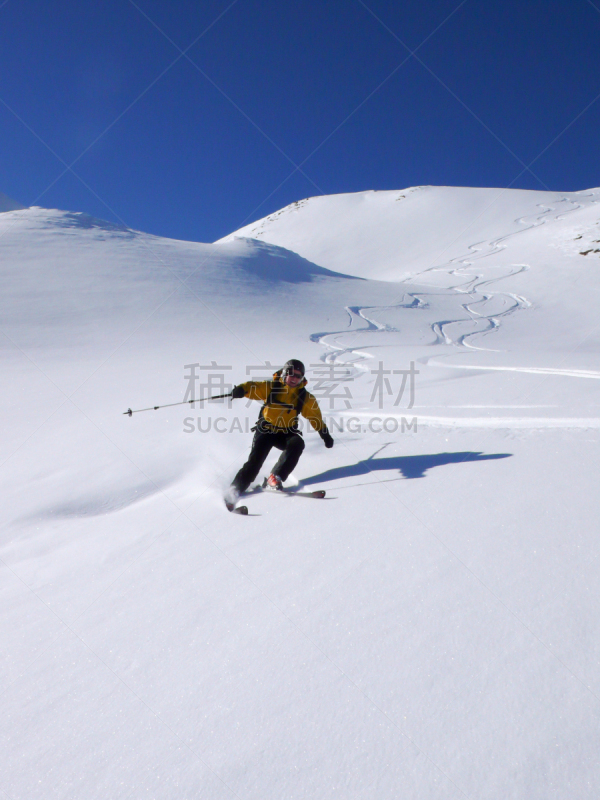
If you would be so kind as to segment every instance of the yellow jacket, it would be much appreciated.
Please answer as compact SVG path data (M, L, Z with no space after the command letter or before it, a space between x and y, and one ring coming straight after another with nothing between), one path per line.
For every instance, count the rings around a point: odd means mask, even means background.
M270 381L251 381L241 384L245 396L253 400L261 401L265 406L262 414L263 420L276 430L289 430L296 427L298 415L296 409L298 403L300 391L306 386L306 378L296 387L290 387L280 381L280 376L276 373ZM306 390L304 400L300 409L301 415L306 418L317 432L326 429L319 406L314 396ZM267 402L271 394L271 403Z

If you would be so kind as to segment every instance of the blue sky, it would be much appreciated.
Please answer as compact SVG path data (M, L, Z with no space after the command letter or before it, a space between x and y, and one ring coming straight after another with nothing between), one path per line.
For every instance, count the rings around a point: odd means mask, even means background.
M600 185L600 0L464 0L296 0L202 0L106 0L84 3L67 0L0 0L0 190L21 202L88 213L162 236L210 242L295 200L314 195L424 185L490 186L574 191Z

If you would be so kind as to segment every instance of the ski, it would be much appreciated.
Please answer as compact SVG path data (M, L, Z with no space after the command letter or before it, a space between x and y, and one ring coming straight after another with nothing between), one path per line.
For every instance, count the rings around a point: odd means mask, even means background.
M265 493L276 494L287 496L291 496L306 497L316 499L324 499L326 495L326 490L300 491L296 491L292 488L283 488L279 490L272 489L266 486L266 482L261 486L255 487L254 491L264 491Z
M322 490L306 491L307 492L299 491L297 492L290 490L283 489L283 493L292 496L307 497L316 499L320 499L325 498L326 494L326 490Z
M303 497L316 499L320 499L324 498L326 494L325 490L303 491L295 491L292 489L273 490L259 486L255 486L252 491L254 493L262 492L290 497ZM248 507L245 505L237 506L229 500L225 499L225 506L229 512L241 515L248 515Z
M237 506L234 504L225 500L226 507L229 512L241 515L248 515L248 510L247 506L243 505L241 506Z

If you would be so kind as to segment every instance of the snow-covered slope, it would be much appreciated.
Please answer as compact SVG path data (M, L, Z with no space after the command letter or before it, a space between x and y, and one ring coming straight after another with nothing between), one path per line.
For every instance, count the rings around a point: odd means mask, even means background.
M421 186L398 191L375 191L308 198L292 204L219 240L225 243L239 237L253 238L279 245L331 269L363 277L394 281L413 277L425 268L444 264L466 252L479 258L502 245L506 238L570 215L600 200L597 192L554 193L516 190Z
M310 199L212 245L161 239L78 214L34 208L0 214L0 250L3 356L0 566L3 616L1 793L16 798L412 798L595 798L600 774L596 755L599 637L597 549L599 393L600 190L564 194L425 187L412 190ZM302 359L336 440L332 451L310 430L304 455L289 484L327 489L325 501L250 494L248 518L226 514L220 495L247 455L258 407L239 402L174 407L127 416L123 411L183 400L191 364L200 363L204 391L268 373L292 356ZM415 364L414 403L402 380Z

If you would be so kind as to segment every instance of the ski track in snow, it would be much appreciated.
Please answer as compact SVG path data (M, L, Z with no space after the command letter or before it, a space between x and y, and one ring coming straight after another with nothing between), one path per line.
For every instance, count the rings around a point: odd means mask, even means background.
M420 363L429 364L436 366L442 366L446 368L465 370L515 372L522 373L571 377L587 379L600 379L600 372L590 370L532 367L498 366L470 365L442 363L437 361L433 358L425 358L419 359Z
M457 300L466 315L433 321L429 326L435 338L428 345L448 345L471 351L500 352L474 344L472 340L498 330L504 318L531 307L531 302L523 296L510 292L490 291L491 285L530 269L530 264L513 264L507 267L489 265L487 269L499 271L496 275L486 275L481 261L503 251L508 240L538 226L563 219L567 215L586 207L586 202L581 204L564 196L552 206L537 204L542 210L538 215L518 217L514 222L522 228L491 240L478 242L468 246L468 253L454 258L440 266L433 266L401 282L415 285L434 277L433 291L406 292L400 302L385 306L345 307L350 319L347 330L320 332L311 335L310 340L326 348L320 359L327 364L343 366L346 374L336 373L337 382L349 381L368 370L366 362L376 356L359 348L385 347L390 343L351 345L339 342L350 335L363 338L364 334L400 334L402 329L376 319L376 314L403 309L424 309L429 307L428 299L444 295ZM600 371L495 366L489 367L469 366L439 363L430 357L419 361L432 365L463 369L478 369L535 373L580 378L600 378ZM599 203L594 192L581 196L591 204ZM356 328L356 322L365 321L367 326ZM462 303L461 295L468 295L469 299ZM558 208L561 203L571 206Z
M596 430L600 429L600 418L594 417L506 417L501 416L493 417L465 417L425 416L419 413L418 418L418 427L467 428L520 429L530 430L537 429L569 429ZM353 416L365 421L365 424L381 421L381 413L375 414L371 412L353 411ZM387 419L396 419L400 423L406 416L406 412L402 414L386 411L385 415Z

